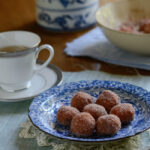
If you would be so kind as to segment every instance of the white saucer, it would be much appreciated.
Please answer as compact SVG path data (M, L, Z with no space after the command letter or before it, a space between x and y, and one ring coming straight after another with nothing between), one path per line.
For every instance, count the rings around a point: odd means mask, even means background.
M7 102L17 102L25 100L31 99L36 96L48 89L52 87L61 83L62 79L62 73L60 69L54 65L52 64L49 65L49 66L40 71L34 75L31 81L31 86L27 89L15 92L10 92L4 91L4 90L0 88L0 101Z

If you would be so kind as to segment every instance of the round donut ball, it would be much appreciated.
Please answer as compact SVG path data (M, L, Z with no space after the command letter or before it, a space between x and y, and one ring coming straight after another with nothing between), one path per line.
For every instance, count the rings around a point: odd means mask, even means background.
M71 133L79 137L86 137L92 135L95 128L95 120L89 113L83 112L78 114L72 119L72 120L70 129Z
M104 107L108 113L110 112L111 108L120 103L120 97L115 93L109 90L104 90L99 96L96 102L96 104L98 104L104 106Z
M113 115L107 115L99 117L96 123L96 131L98 135L110 135L110 136L115 134L119 131L121 127L121 123L119 118L117 116Z
M87 112L91 114L95 119L96 121L100 116L107 115L107 113L104 107L100 105L94 104L89 104L85 106L83 110L83 112Z
M84 107L85 106L91 103L94 103L94 100L92 96L87 93L83 92L77 92L73 97L71 102L71 106L76 108L80 111L82 111Z
M132 105L128 103L124 103L117 105L111 109L110 114L113 114L119 117L121 121L122 124L126 124L133 120L134 119L135 111Z
M69 126L70 125L73 118L73 117L79 113L80 113L79 110L76 109L76 108L69 106L61 106L57 113L57 121L61 124L65 126Z

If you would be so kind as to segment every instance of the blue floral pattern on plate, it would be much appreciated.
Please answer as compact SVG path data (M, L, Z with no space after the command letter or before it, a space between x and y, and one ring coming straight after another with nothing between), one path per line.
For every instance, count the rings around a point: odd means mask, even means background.
M91 142L95 143L99 142L110 141L121 139L133 136L142 132L150 128L150 93L142 88L127 83L123 83L115 81L105 81L96 80L92 81L83 81L77 82L67 83L63 85L54 87L43 93L39 96L35 98L29 108L29 116L34 125L43 131L58 138L60 138L78 142ZM71 134L68 127L65 127L59 124L56 119L56 115L59 108L63 105L70 105L70 102L74 94L79 91L83 91L88 93L97 98L98 96L104 89L108 89L113 91L117 93L120 97L122 103L125 102L131 103L134 106L135 110L135 117L133 121L129 124L125 126L123 126L119 132L115 135L114 136L100 137L93 133L93 135L87 138L80 138L75 136Z

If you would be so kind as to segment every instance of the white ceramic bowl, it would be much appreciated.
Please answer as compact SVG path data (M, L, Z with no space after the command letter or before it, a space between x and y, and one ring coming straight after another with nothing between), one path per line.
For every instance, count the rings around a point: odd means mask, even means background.
M96 19L95 15L97 10L99 6L99 0L36 0L36 5L37 19L37 23L41 26L49 30L54 31L71 31L83 29L91 26L95 24L96 24Z
M97 21L100 26L101 27L102 27L103 32L110 42L111 42L118 47L122 49L141 54L146 54L144 55L150 54L150 34L135 34L124 32L117 30L118 27L121 23L131 21L137 21L144 18L150 18L150 0L120 0L122 1L108 3L100 8L97 12L96 15Z

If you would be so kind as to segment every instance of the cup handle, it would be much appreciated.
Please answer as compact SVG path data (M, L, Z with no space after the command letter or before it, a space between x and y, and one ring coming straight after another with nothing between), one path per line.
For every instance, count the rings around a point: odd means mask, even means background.
M36 49L38 49L36 53L36 57L35 55L36 61L41 50L42 51L43 49L47 49L50 53L49 58L43 63L45 64L43 64L39 67L35 66L34 71L35 72L39 71L44 68L49 64L52 59L54 55L54 51L53 47L47 44L45 44L43 45L38 48Z

